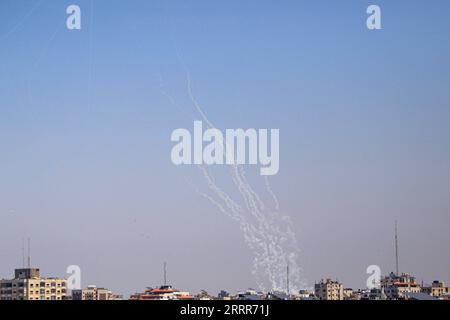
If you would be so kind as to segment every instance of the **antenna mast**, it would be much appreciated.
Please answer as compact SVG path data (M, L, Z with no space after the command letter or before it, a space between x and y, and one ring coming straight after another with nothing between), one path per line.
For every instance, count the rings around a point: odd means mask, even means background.
M27 260L28 268L32 267L31 266L31 255L30 242L30 238L28 238L28 258Z
M164 286L168 285L167 284L167 270L166 266L167 268L167 264L168 263L164 262L164 268L163 266L164 276Z
M287 293L289 296L290 292L289 276L289 262L288 262L286 270L286 281Z
M25 268L25 240L26 239L22 238L22 267Z
M398 277L399 273L399 265L398 248L398 240L397 225L397 221L395 221L395 249L396 267L396 274Z

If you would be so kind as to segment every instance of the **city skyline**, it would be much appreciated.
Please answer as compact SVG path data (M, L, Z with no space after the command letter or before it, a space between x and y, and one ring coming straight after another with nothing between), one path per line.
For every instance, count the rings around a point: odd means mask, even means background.
M97 295L97 288L101 295L111 298L97 300L120 300L124 299L138 300L141 293L135 292L116 294L104 287L97 287L97 285L82 283L81 270L79 266L72 265L67 268L66 275L60 278L66 279L69 283L73 281L72 285L68 285L69 291L73 297L74 290L79 297L74 300L95 300L93 296ZM390 271L388 276L382 275L380 267L376 265L369 266L366 271L366 287L353 288L339 283L338 277L333 278L341 287L343 297L345 296L344 292L346 291L365 293L363 292L371 293L373 289L379 288L383 278L387 279L390 276L410 276L409 272L400 271L399 266L397 222L395 220L395 233L394 237L395 259L395 271ZM289 265L287 265L286 276L286 288L270 288L266 291L254 291L254 288L240 288L236 289L226 288L221 288L217 295L210 295L207 290L201 288L197 294L189 294L190 290L186 292L186 297L181 299L198 299L198 295L207 294L211 297L220 298L220 294L225 293L235 296L238 296L247 292L254 292L259 294L261 299L263 294L276 294L281 293L286 295L285 298L290 294L294 297L305 299L305 293L312 294L317 286L317 280L314 281L314 287L306 286L293 291L289 289ZM18 270L37 269L31 265L31 242L28 237L26 248L24 238L22 242L22 264L15 272L17 277ZM450 287L445 287L444 282L435 279L426 281L422 279L417 284L425 287L421 290L416 292L423 292L424 288L431 287L438 283L439 288L444 288L444 291L439 291L441 294L446 292L450 295ZM175 287L168 282L167 273L167 262L164 262L162 267L163 281L157 284L146 285L146 288L170 288ZM329 276L322 278L319 283L326 283L330 281L334 283ZM9 278L0 276L0 281ZM88 293L83 293L83 285L86 289ZM85 295L91 298L80 298ZM53 277L47 279L58 279ZM435 295L430 292L426 294ZM73 288L74 284L77 288Z
M221 290L216 294L212 294L203 289L198 292L179 290L167 283L166 272L166 263L164 263L164 284L156 286L146 286L145 291L125 294L113 292L109 289L95 285L82 286L80 282L80 270L77 266L73 266L71 275L67 279L55 277L47 277L43 276L40 269L28 266L14 270L14 278L0 279L0 301L29 300L53 301L72 300L119 300L142 301L173 300L273 300L450 300L450 287L446 286L444 282L437 280L430 282L417 282L416 276L406 273L392 272L387 275L381 275L379 268L375 272L373 277L367 281L367 288L351 288L340 282L329 278L322 278L319 282L315 281L313 289L290 290L289 283L289 270L287 270L287 281L285 290L273 290L263 291L250 288L245 290Z

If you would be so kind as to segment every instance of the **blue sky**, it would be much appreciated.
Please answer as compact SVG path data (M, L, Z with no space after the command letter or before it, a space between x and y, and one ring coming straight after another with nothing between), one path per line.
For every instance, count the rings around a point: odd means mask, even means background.
M250 272L251 256L236 225L192 189L185 178L204 189L204 183L194 168L176 167L170 162L170 133L178 127L192 128L192 119L198 119L187 94L186 79L189 73L194 93L211 120L220 128L279 128L281 137L280 174L270 179L284 212L293 219L302 254L299 262L309 285L322 277L337 277L350 286L365 286L365 267L377 263L385 273L393 269L392 221L399 220L401 239L401 268L428 282L438 278L449 282L450 258L448 244L450 173L450 5L448 1L250 1L46 1L4 1L0 3L0 220L4 229L0 235L0 277L7 277L21 261L21 237L32 237L34 260L46 273L63 275L67 265L80 264L85 285L93 282L126 293L160 283L162 261L169 261L169 273L177 287L195 290L243 289L255 284ZM82 30L66 30L66 7L75 2L82 8ZM383 30L369 31L366 27L367 5L380 4ZM257 176L251 178L257 187L262 184ZM176 107L162 92L173 97Z

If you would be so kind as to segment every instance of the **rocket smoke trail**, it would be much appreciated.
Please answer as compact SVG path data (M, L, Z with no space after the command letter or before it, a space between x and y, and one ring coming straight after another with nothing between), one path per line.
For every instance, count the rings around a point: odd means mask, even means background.
M198 193L209 201L222 212L238 223L246 243L253 255L253 266L252 273L255 277L260 290L268 290L286 291L286 265L290 267L289 281L291 290L295 291L304 286L301 280L301 270L298 264L299 251L295 234L292 223L288 217L281 214L279 208L279 202L269 183L268 177L264 177L266 190L273 201L274 209L264 203L259 195L252 187L247 179L245 170L242 165L232 164L230 168L230 177L243 201L235 200L217 184L212 174L202 165L197 166L201 172L211 194L204 193L195 188ZM209 128L216 128L208 118L192 91L189 71L185 68L186 74L188 95L195 110ZM174 99L170 97L170 103L175 104ZM164 91L164 95L169 95ZM229 153L229 148L225 148ZM242 201L243 205L238 204Z

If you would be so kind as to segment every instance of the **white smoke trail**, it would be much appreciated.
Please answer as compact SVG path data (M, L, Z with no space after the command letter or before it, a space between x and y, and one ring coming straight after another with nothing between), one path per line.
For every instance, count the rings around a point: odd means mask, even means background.
M290 219L280 215L278 199L271 188L267 177L264 182L268 193L272 198L275 205L275 209L266 206L259 195L251 186L246 177L244 166L235 164L230 167L230 176L232 181L243 200L245 209L234 199L218 186L212 174L202 165L198 165L212 195L202 192L195 188L200 195L209 201L222 212L238 223L241 231L243 232L244 240L254 256L252 273L256 279L259 289L264 291L268 289L284 291L286 287L286 266L289 265L291 290L294 291L302 287L300 272L297 260L299 251L296 238ZM216 128L209 119L193 93L189 71L185 68L186 74L188 95L196 111L209 128ZM163 94L168 98L172 105L176 105L175 100L166 92L162 90ZM225 151L229 153L228 141Z
M271 187L267 176L264 176L265 183L266 187L266 189L271 196L272 196L275 206L275 210L278 212L280 208L278 199L273 191Z
M297 264L298 252L296 237L292 229L292 224L290 220L280 216L279 211L279 202L269 183L268 179L265 180L266 189L273 199L275 204L275 210L267 209L257 192L255 192L247 180L243 166L234 164L231 168L231 176L232 180L243 199L248 213L255 221L250 224L244 219L242 211L235 211L239 216L238 220L241 221L241 228L244 232L244 236L248 245L255 255L253 270L253 274L260 279L268 278L271 288L277 290L284 290L286 282L285 268L288 264L292 271L290 275L293 291L301 286L300 269ZM192 91L190 76L189 72L186 68L187 78L187 90L192 103L202 118L210 128L215 128L198 102ZM224 192L215 184L211 184L211 178L208 173L204 171L206 177L209 182L208 186L220 199L225 200L222 196ZM258 286L263 289L265 288L262 280ZM229 150L228 145L228 141L226 149ZM217 205L217 201L212 203Z

